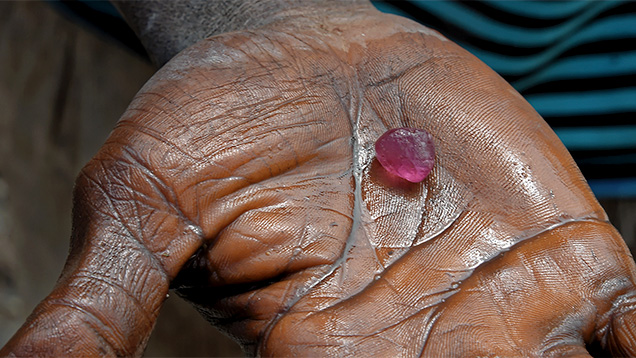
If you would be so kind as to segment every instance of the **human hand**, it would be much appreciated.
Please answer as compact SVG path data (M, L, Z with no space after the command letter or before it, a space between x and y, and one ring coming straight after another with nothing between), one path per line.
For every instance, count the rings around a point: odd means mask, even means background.
M585 354L585 344L596 340L616 354L636 355L634 312L634 263L619 235L612 228L563 146L545 123L519 95L487 67L439 35L410 21L364 8L337 9L302 17L292 13L262 29L219 35L191 47L168 64L142 89L100 152L83 170L76 184L73 240L70 257L57 287L0 354L141 354L170 284L210 320L238 339L250 354L281 356L291 355L436 356L498 355L507 356ZM411 184L386 173L374 159L373 142L389 128L402 127L426 128L434 137L437 156L432 174L421 184Z

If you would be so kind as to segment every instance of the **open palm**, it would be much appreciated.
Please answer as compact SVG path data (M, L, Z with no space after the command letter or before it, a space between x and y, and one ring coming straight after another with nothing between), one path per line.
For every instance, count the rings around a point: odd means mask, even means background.
M621 238L611 226L564 147L538 114L504 81L476 59L436 33L407 20L365 9L346 16L333 13L327 21L310 17L281 20L259 30L225 34L202 41L174 58L141 90L97 156L81 172L76 187L73 246L65 271L55 291L35 310L55 319L70 317L68 325L89 332L64 353L88 352L140 354L169 286L194 303L202 314L241 342L248 353L266 356L482 356L489 355L512 356L586 354L585 345L596 341L616 354L636 354L634 262ZM432 134L436 147L436 164L430 176L416 185L387 173L376 160L372 144L386 130L398 127L424 128ZM32 328L22 328L4 350L37 352L41 344Z

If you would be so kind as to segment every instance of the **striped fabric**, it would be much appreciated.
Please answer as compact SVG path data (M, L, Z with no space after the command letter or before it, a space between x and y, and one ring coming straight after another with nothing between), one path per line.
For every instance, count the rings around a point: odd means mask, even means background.
M438 1L412 0L408 1L375 1L374 5L382 11L405 16L439 31L478 57L505 78L527 99L552 127L573 155L597 196L602 197L636 197L636 2L630 1Z

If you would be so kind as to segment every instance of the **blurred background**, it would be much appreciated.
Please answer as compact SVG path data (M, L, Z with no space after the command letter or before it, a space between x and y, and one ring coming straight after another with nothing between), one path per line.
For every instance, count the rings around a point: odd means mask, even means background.
M4 344L24 321L36 304L50 292L61 270L68 250L71 222L71 195L74 178L80 169L96 152L134 95L155 71L140 44L111 5L106 1L22 2L0 2L0 346ZM636 17L636 1L505 2L485 1L424 1L374 2L379 9L412 18L438 30L482 59L516 87L546 119L570 150L611 219L634 253L636 245ZM172 294L162 312L145 356L242 356L239 347L209 325L186 303Z

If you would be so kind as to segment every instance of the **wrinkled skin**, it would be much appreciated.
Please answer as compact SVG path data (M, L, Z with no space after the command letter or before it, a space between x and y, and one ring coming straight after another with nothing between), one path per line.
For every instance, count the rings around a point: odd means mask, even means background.
M339 11L324 17L284 18L262 29L220 35L201 42L181 53L155 75L136 97L99 153L82 171L76 183L73 238L70 257L57 287L0 353L58 355L140 355L169 287L195 304L207 319L236 337L249 354L268 356L537 356L588 355L584 345L594 342L617 355L636 355L635 265L624 243L605 216L565 148L538 114L504 81L478 60L436 33L410 21L362 7L349 14ZM389 175L374 158L373 143L383 132L393 127L422 127L432 134L436 147L436 164L429 177L417 185Z

